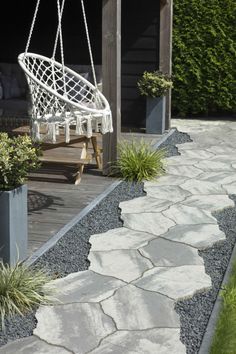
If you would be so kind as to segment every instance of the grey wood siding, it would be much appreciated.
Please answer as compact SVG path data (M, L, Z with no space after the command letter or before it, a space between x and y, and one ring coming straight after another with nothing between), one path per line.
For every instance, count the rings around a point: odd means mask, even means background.
M144 126L145 110L145 99L139 95L137 88L137 80L145 70L156 70L159 66L159 44L160 4L158 0L148 0L144 1L130 0L122 0L122 55L121 78L121 94L122 102L121 106L122 120L122 126L128 126L139 127Z

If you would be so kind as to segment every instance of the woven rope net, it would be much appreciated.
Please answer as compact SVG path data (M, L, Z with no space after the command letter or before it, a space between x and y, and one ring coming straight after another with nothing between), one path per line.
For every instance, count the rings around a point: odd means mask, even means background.
M40 125L47 125L48 133L55 142L59 127L65 127L66 142L70 140L70 125L76 126L76 133L80 135L85 135L90 138L94 131L104 134L113 131L112 124L112 118L109 104L100 91L82 76L52 59L37 54L29 53L21 53L18 58L19 63L26 75L29 86L32 105L33 133L35 139L40 141Z

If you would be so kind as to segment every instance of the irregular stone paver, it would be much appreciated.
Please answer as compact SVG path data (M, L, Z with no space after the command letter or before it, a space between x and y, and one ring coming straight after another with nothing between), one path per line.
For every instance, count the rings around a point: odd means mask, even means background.
M236 182L236 174L235 174L231 172L213 171L215 172L205 172L201 174L198 178L199 180L203 180L216 183L219 184L229 184L235 182Z
M202 150L198 148L199 149L195 149L187 150L186 149L182 152L181 153L181 157L182 155L184 159L187 158L195 159L199 160L203 159L204 160L214 157L214 154L208 151L204 150Z
M204 194L225 194L225 191L220 184L215 183L211 182L194 179L192 179L185 182L180 186L187 191L191 192L190 193L199 195Z
M159 328L157 329L153 329L142 331L120 331L115 333L103 340L99 348L91 352L91 354L149 354L185 354L186 352L185 346L179 341L180 333L179 329L171 328Z
M197 158L194 159L190 157L185 157L187 158L181 157L181 165L193 165L198 163L199 161L199 159ZM173 156L169 158L168 159L168 165L179 165L179 156Z
M147 193L147 195L156 198L170 201L174 203L182 201L188 196L192 194L191 193L187 191L184 190L178 186L173 185L167 186L168 185L158 186L159 185L153 186L147 186L145 182L144 189Z
M167 240L168 239L157 238L149 243L148 245L140 249L141 254L150 259L155 266L171 266L192 265L203 265L203 258L199 257L197 249L187 245Z
M229 195L232 194L236 194L236 183L231 183L233 184L229 184L223 185L223 187Z
M144 214L122 214L122 218L124 222L124 226L131 229L141 231L147 232L154 235L160 235L164 233L171 227L175 225L173 221L159 213L146 213Z
M119 280L107 276L103 276L95 273L91 271L83 271L81 272L73 273L64 278L59 279L55 280L50 283L56 290L56 302L60 304L64 304L86 302L99 302L105 299L113 294L116 289L125 285L125 283Z
M62 346L78 354L84 354L97 347L101 339L112 333L116 330L114 323L111 318L104 314L99 304L92 303L88 304L74 304L59 306L50 306L40 307L36 315L38 322L37 328L34 330L34 334L43 340L51 344Z
M194 207L187 206L183 205L174 205L167 210L162 212L163 215L169 218L175 222L177 224L183 225L188 224L201 224L217 223L216 219L213 217L209 211L204 210Z
M1 348L0 349L0 353L3 354L69 354L72 352L63 348L47 344L47 343L34 336L33 336L26 338L12 342Z
M169 174L160 177L153 181L146 181L145 184L145 188L150 187L157 187L159 188L161 186L175 186L183 183L188 180L188 178L180 177L175 175L171 175ZM167 165L167 168L169 168L169 165Z
M173 241L180 242L190 245L199 249L203 249L211 247L215 243L225 240L225 235L219 228L217 224L198 224L194 225L178 225L170 229L166 234L161 236L165 238Z
M217 210L221 210L225 208L232 207L234 206L234 202L226 195L195 195L187 198L182 202L180 203L189 206L207 210L211 210L212 212Z
M186 266L172 267L157 267L145 272L144 276L140 279L134 282L134 284L146 290L155 291L174 299L177 300L193 296L197 291L202 290L209 289L211 286L211 279L205 272L205 267L202 265L184 265Z
M203 160L205 161L201 161L195 164L194 166L204 171L233 171L233 170L232 166L228 163L219 161L209 160Z
M147 197L136 198L132 200L120 203L119 207L122 209L122 213L140 213L153 212L154 209L156 213L157 212L162 211L168 208L172 203L171 201L158 199L157 198L153 198L149 196L145 196Z
M105 313L113 318L116 324L118 329L127 330L135 330L150 329L156 327L162 328L166 327L173 328L179 327L179 317L174 310L174 301L165 296L138 288L132 285L127 285L127 286L117 290L114 296L102 302L102 307Z
M121 249L137 249L146 245L148 241L154 238L155 236L148 233L138 231L129 229L125 227L114 229L105 233L97 234L90 237L91 251L107 251Z
M173 165L171 166L167 166L166 170L167 172L168 173L172 175L181 176L192 178L199 176L203 171L196 167L192 166ZM183 180L180 182L183 183Z
M124 281L129 282L140 277L143 272L148 269L152 268L152 265L150 261L141 256L139 252L135 250L116 250L112 251L108 251L90 252L88 259L91 263L89 269L101 274L115 277Z

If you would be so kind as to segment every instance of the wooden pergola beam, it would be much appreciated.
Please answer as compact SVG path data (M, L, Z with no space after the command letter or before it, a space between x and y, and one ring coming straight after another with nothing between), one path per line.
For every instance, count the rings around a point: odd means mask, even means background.
M110 170L110 164L117 160L117 142L118 142L121 130L121 0L103 0L102 29L102 66L103 88L103 92L110 104L112 112L114 132L103 135L103 174L108 174Z
M159 66L161 71L170 75L172 74L172 37L173 15L173 0L161 0L160 3L160 54L159 61L160 65ZM166 123L165 128L168 129L170 128L171 116L171 89L166 97Z

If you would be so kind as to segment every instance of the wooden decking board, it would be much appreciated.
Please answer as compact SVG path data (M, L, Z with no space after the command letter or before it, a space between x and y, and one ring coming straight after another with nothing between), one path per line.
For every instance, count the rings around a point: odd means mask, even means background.
M45 176L47 181L41 180L37 180L37 174L30 174L30 178L28 182L29 198L28 226L29 235L28 252L29 256L39 248L60 230L64 226L68 223L99 195L105 191L115 180L114 178L105 177L97 170L95 165L91 165L91 170L87 169L83 175L81 182L78 186L74 185L72 181L70 184L64 176L60 180L54 181L50 172L55 172L52 167Z

